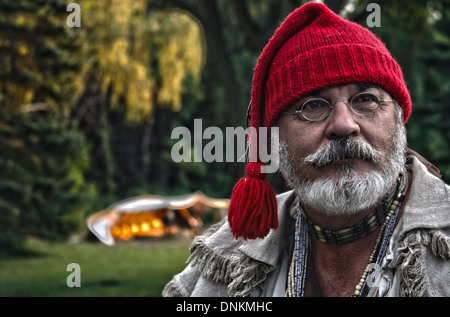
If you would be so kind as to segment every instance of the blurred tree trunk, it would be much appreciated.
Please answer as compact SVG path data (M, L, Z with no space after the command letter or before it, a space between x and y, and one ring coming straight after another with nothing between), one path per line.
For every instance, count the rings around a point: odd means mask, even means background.
M203 25L208 48L207 53L208 59L217 67L221 82L225 89L225 96L228 107L226 113L227 120L231 126L241 126L245 124L243 119L245 116L245 103L241 99L241 90L239 85L234 67L232 63L231 56L226 44L227 40L224 38L222 18L218 10L217 3L215 0L202 0L203 5L201 10L195 9L196 16Z
M150 149L151 149L152 135L154 123L154 120L150 120L152 121L145 122L143 128L142 135L141 148L142 174L140 178L143 183L150 179L151 165L152 161L152 157Z

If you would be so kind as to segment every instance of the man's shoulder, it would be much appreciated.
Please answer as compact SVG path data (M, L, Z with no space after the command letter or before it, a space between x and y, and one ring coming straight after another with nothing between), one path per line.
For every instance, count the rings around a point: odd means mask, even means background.
M263 244L274 235L274 232L279 230L272 230L266 238L262 239L248 240L241 238L236 238L231 231L227 216L225 216L222 220L211 227L202 235L195 237L191 247L191 259L195 262L194 260L206 252L195 252L202 248L207 249L225 259L235 259L241 255L243 245L251 244L254 249L259 243ZM293 191L288 191L277 195L277 201L280 224L280 227L283 227L287 215L295 202L295 195Z
M396 270L397 277L399 276L396 296L418 297L425 296L450 296L450 228L432 229L426 229L422 228L409 231L403 237L398 248L394 254L394 259L389 263L389 267Z
M205 296L205 292L209 292L209 296L220 294L224 296L232 294L236 296L249 296L250 292L259 289L255 287L249 288L249 284L261 285L266 276L273 268L273 261L277 256L277 249L267 250L267 243L271 244L278 243L279 234L273 229L265 239L246 240L242 238L236 238L232 233L227 218L225 216L221 221L212 226L201 235L195 237L190 249L191 253L189 264L184 271L176 275L166 286L163 292L163 296L199 296L199 290ZM284 220L296 195L291 191L277 195L277 201L281 228L283 228ZM259 272L256 276L253 272Z
M446 183L434 173L430 173L429 167L415 157L414 157L409 166L412 175L408 198L405 203L405 207L400 226L402 234L410 231L414 229L426 228L431 229L441 229L450 228L450 186Z
M292 203L296 196L294 191L293 190L289 190L289 191L284 192L276 195L278 207L279 210L291 203Z
M232 250L239 248L242 244L247 242L247 240L240 238L235 238L232 233L229 225L227 215L222 220L212 226L201 235L194 238L193 246L198 242L205 243L206 240L208 245L212 248L217 250L226 249L225 254L223 255L232 256L235 252ZM291 190L276 195L278 209L278 213L287 213L295 201L296 196L293 190ZM283 216L279 216L279 219L283 219ZM263 239L257 239L258 241Z
M450 186L442 180L438 169L432 164L416 153L408 156L409 166L412 176L409 196L405 204L404 212L394 233L396 249L389 267L396 269L401 277L397 296L450 296Z

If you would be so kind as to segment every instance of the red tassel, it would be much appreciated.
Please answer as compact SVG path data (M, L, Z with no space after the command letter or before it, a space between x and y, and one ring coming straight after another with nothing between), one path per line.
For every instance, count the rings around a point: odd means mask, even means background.
M260 171L262 164L261 162L251 162L247 164L246 173L246 177L240 180L235 186L233 190L228 215L228 220L233 234L236 238L241 237L248 239L264 238L269 233L270 229L274 229L278 228L278 221L276 195L271 186L265 179L267 176Z

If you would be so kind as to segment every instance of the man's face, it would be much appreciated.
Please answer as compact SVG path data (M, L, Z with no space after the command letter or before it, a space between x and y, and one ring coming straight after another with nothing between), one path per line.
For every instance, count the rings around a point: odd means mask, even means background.
M353 201L353 204L364 201L375 190L379 190L378 196L386 194L386 188L392 187L404 162L403 151L406 145L406 140L403 134L405 128L396 116L394 102L382 102L377 112L367 115L355 114L343 101L338 101L327 118L320 121L309 121L298 115L281 115L278 121L280 140L283 150L288 152L286 156L281 155L280 159L290 162L280 162L280 167L285 178L289 178L292 186L302 189L308 183L326 180L332 188L323 190L323 196L315 196L314 200L325 200L329 191L329 209L335 208L337 213L354 213L357 209L349 211L347 205ZM304 102L313 97L317 97L327 100L331 105L338 99L344 99L348 104L353 96L363 91L373 93L381 99L392 99L390 95L378 86L367 85L348 84L324 89L300 99L286 111L290 112L298 110ZM317 158L323 157L321 151L332 145L339 150L346 142L351 144L343 153L330 160L325 160L326 164L317 164ZM346 153L348 148L352 148L352 155ZM370 204L382 197L374 197ZM366 188L349 189L353 186ZM389 179L385 179L388 174L392 174ZM388 184L378 184L385 181ZM302 197L307 201L309 197ZM303 196L307 195L303 190ZM396 159L392 160L394 155Z
M359 175L374 169L381 170L385 164L390 155L392 139L395 129L394 102L382 103L377 112L369 115L357 115L343 102L339 101L326 119L319 121L309 121L297 115L281 115L278 122L280 137L287 145L292 159L292 164L297 173L306 179L315 179L324 177L331 178L338 178L338 169L344 164L352 164ZM343 159L321 167L316 167L310 164L306 164L304 160L307 156L326 146L329 142L335 139L349 136L353 137L367 143L383 154L378 163L356 158ZM348 102L351 98L362 90L376 94L381 99L392 99L389 95L380 88L359 87L353 83L324 89L302 98L288 109L288 112L297 110L304 102L313 97L322 98L332 103L337 99L343 99Z

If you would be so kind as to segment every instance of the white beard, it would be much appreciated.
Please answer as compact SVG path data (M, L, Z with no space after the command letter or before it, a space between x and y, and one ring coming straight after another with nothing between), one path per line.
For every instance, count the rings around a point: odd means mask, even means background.
M391 156L387 160L387 164L383 170L379 171L374 170L359 176L356 174L354 166L349 164L342 165L338 172L338 179L326 178L322 178L314 180L306 180L299 176L293 167L287 145L283 140L279 140L279 144L273 144L274 148L278 147L279 159L279 168L288 185L296 191L302 205L311 207L318 212L328 215L353 215L376 205L387 195L395 184L401 172L405 170L406 157L405 153L406 149L406 133L404 125L400 121L393 136L392 141ZM383 154L372 147L372 152L376 157ZM309 159L321 150L306 157L305 161L312 161ZM371 147L367 142L365 147ZM380 158L374 158L375 161Z

